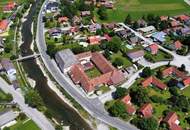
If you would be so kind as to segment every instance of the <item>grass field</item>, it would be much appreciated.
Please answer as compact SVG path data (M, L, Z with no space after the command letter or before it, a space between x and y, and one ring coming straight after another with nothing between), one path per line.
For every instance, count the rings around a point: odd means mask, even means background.
M190 13L190 6L189 6L182 0L116 0L113 10L108 10L108 20L106 20L110 22L113 21L119 22L124 20L128 13L129 14L131 15L133 19L137 19L142 17L144 15L151 13L158 15L168 15L170 16L179 14L184 13Z
M17 121L19 122L11 127L10 126L10 130L40 130L40 128L38 128L38 126L31 120L27 120L29 121Z

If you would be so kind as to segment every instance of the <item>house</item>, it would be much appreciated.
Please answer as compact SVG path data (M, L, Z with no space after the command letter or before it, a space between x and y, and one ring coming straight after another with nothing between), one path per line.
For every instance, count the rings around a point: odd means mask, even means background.
M179 50L182 49L182 45L183 46L181 42L178 40L179 41L175 41L173 45L175 50Z
M0 114L0 129L3 129L7 124L11 122L13 124L17 123L16 122L16 118L18 114L17 114L11 110L10 111L6 111L6 112Z
M62 16L64 17L59 17L58 20L59 23L63 23L68 22L68 17Z
M180 120L179 122L178 117L176 113L174 112L169 112L165 118L164 117L163 122L167 123L169 126L170 130L181 130L183 129L179 126Z
M136 111L135 107L133 106L131 102L131 98L129 94L125 96L122 100L122 101L126 106L128 114L134 115Z
M108 41L111 41L112 39L108 34L104 34L103 40L104 39Z
M159 49L158 45L154 43L154 44L149 45L147 48L145 48L147 51L152 52L150 53L154 55L157 54Z
M141 19L137 21L138 25L138 26L142 28L142 27L146 27L147 26L147 22L145 20Z
M89 11L81 11L81 16L83 17L92 15L91 14L91 12Z
M167 87L168 86L163 83L161 83L163 82L154 76L151 76L147 78L142 82L141 81L142 86L146 88L147 87L152 84L153 85L157 87L162 90L165 90Z
M45 6L46 8L46 13L54 13L58 11L59 4L56 2L50 2Z
M179 70L175 67L169 67L165 69L162 71L162 76L165 77L172 75L176 77L181 79L185 79L189 77L183 72Z
M103 6L109 9L113 9L114 5L113 7L113 2L111 1L101 1L103 2L99 2L97 5L98 7Z
M144 54L144 51L142 50L137 50L139 51L135 51L127 53L127 56L133 61L131 62L135 62L143 58Z
M116 34L121 38L125 40L129 37L127 36L129 36L133 33L129 30L125 29L121 29L121 30L116 31Z
M153 26L148 26L146 27L145 27L137 29L137 31L138 31L144 35L146 35L154 33L156 30L157 29Z
M179 15L177 18L177 20L181 20L179 21L184 22L190 20L190 17L186 15L182 14L184 15Z
M183 81L178 82L177 87L181 90L182 90L187 87L190 86L190 77L186 77L188 78L181 80Z
M95 23L90 25L89 26L89 31L91 32L95 32L100 29L101 29L101 25L97 23Z
M153 109L152 105L149 103L147 103L143 105L139 110L140 115L143 117L148 118L152 117Z
M151 35L151 37L155 40L153 41L157 41L161 43L165 42L166 39L165 38L167 34L165 32L161 31L162 32L157 32Z
M88 37L88 41L90 45L99 45L100 44L101 38L98 34L97 36L90 36Z
M188 27L183 27L185 28L181 28L178 33L178 35L180 35L185 36L190 34L190 28Z
M65 73L69 71L72 66L73 65L78 63L78 61L76 57L70 49L67 49L60 51L55 54L55 59L58 66L63 73Z
M0 22L0 34L6 31L7 28L9 24L9 21L6 19L2 20Z
M90 94L91 93L102 84L113 85L117 85L124 81L125 78L122 72L111 65L111 63L100 53L96 52L90 53L92 52L88 52L86 53L79 54L75 57L77 57L77 60L81 63L75 64L73 65L70 70L69 74L72 80L75 84L79 84L83 89L86 93ZM87 62L88 64L88 65L92 66L92 63L101 73L101 75L94 78L89 78L85 72ZM88 69L88 66L87 67Z
M129 36L128 40L129 38L129 42L130 44L135 46L135 45L139 43L139 38L136 36Z
M103 24L104 27L108 29L112 29L112 30L116 27L116 23L109 23L107 24Z
M55 38L61 38L62 34L62 33L61 29L55 28L48 30L49 36Z
M3 12L10 12L14 9L15 9L17 5L16 2L8 2L3 8Z
M4 72L5 70L10 81L12 81L16 80L16 70L12 62L8 59L2 59L1 62L2 68L3 66Z
M181 25L178 21L172 20L170 23L170 24L172 28L177 27Z
M81 23L81 18L75 15L72 19L72 21L71 21L73 25L77 25Z
M168 16L160 16L160 20L162 21L166 21L170 19L169 18Z

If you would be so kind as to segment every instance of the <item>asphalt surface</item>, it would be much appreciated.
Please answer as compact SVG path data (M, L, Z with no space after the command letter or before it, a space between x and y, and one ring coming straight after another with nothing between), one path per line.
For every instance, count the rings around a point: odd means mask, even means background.
M4 92L9 93L13 96L13 101L17 103L22 112L23 112L36 123L41 130L55 130L54 127L46 117L40 112L36 109L32 108L26 104L25 103L24 97L23 96L19 90L18 88L16 91L12 85L8 85L1 77L0 79L0 87Z

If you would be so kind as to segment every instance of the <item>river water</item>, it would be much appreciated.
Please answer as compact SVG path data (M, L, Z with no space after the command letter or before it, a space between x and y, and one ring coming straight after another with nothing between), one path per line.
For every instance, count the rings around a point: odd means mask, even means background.
M48 86L46 77L45 77L39 67L36 63L35 59L31 59L23 62L22 63L24 69L30 78L36 81L36 85L35 87L38 91L44 102L46 106L53 115L57 121L62 121L64 125L69 125L71 130L91 130L91 129L87 123L79 116L77 112L76 112L59 98ZM32 22L32 17L35 13L36 9L36 5L37 5L39 1L38 0L31 6L28 16L27 14L27 19L22 25L21 33L22 35L23 43L21 46L21 55L24 56L28 55L33 54L33 52L30 48L30 45L31 47L33 37L31 31Z

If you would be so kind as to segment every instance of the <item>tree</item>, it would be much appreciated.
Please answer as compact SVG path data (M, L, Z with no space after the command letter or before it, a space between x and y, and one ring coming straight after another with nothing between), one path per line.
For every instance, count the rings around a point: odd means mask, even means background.
M117 59L116 57L113 63L113 64L115 67L122 66L124 63L123 59L119 57L117 57Z
M110 51L106 49L104 52L104 56L109 60L111 55Z
M108 41L107 48L107 49L113 52L117 53L121 48L121 44L122 42L120 38L116 36L115 35L109 43Z
M185 73L186 69L186 67L183 63L179 69L180 71L184 71Z
M133 24L133 28L132 26L133 29L138 29L139 27L139 25L137 21L136 20Z
M189 109L190 105L189 100L186 96L182 95L178 96L172 96L169 100L173 107L178 109L182 111L183 112L187 112Z
M99 14L101 20L106 20L108 17L107 11L105 7L103 6L102 6L98 9L97 13Z
M175 87L171 87L170 86L169 91L172 95L177 96L179 95L178 88L174 86Z
M25 99L25 103L32 107L36 108L41 109L44 104L43 105L43 101L41 97L37 92L37 91L30 89L32 90L30 90L24 95Z
M55 55L58 50L57 50L55 45L53 44L48 44L47 47L47 54L50 55L51 58L55 56Z
M132 21L131 19L131 15L129 13L125 19L124 23L130 25Z
M153 73L150 67L145 67L142 71L142 77L145 78L151 76Z
M22 112L18 114L20 115L17 117L19 120L24 120L28 117L25 115L26 114Z
M140 106L145 103L150 102L149 95L148 97L148 92L146 91L147 90L141 87L137 87L139 88L132 88L130 92L130 96L132 97L132 102L137 105Z
M190 124L190 117L186 117L188 118L185 118L188 124Z
M125 113L126 113L126 107L124 103L120 101L116 101L108 110L112 116L117 117L123 116L121 115Z
M118 87L116 90L115 94L116 98L121 98L125 96L127 92L127 89L126 88Z
M163 77L162 71L159 69L156 74L156 78L157 77L160 79L164 78Z
M138 126L136 127L142 130L157 130L158 126L158 121L154 118L153 117L149 118L141 118L137 117L137 118L132 119L131 123L135 125L136 126Z

